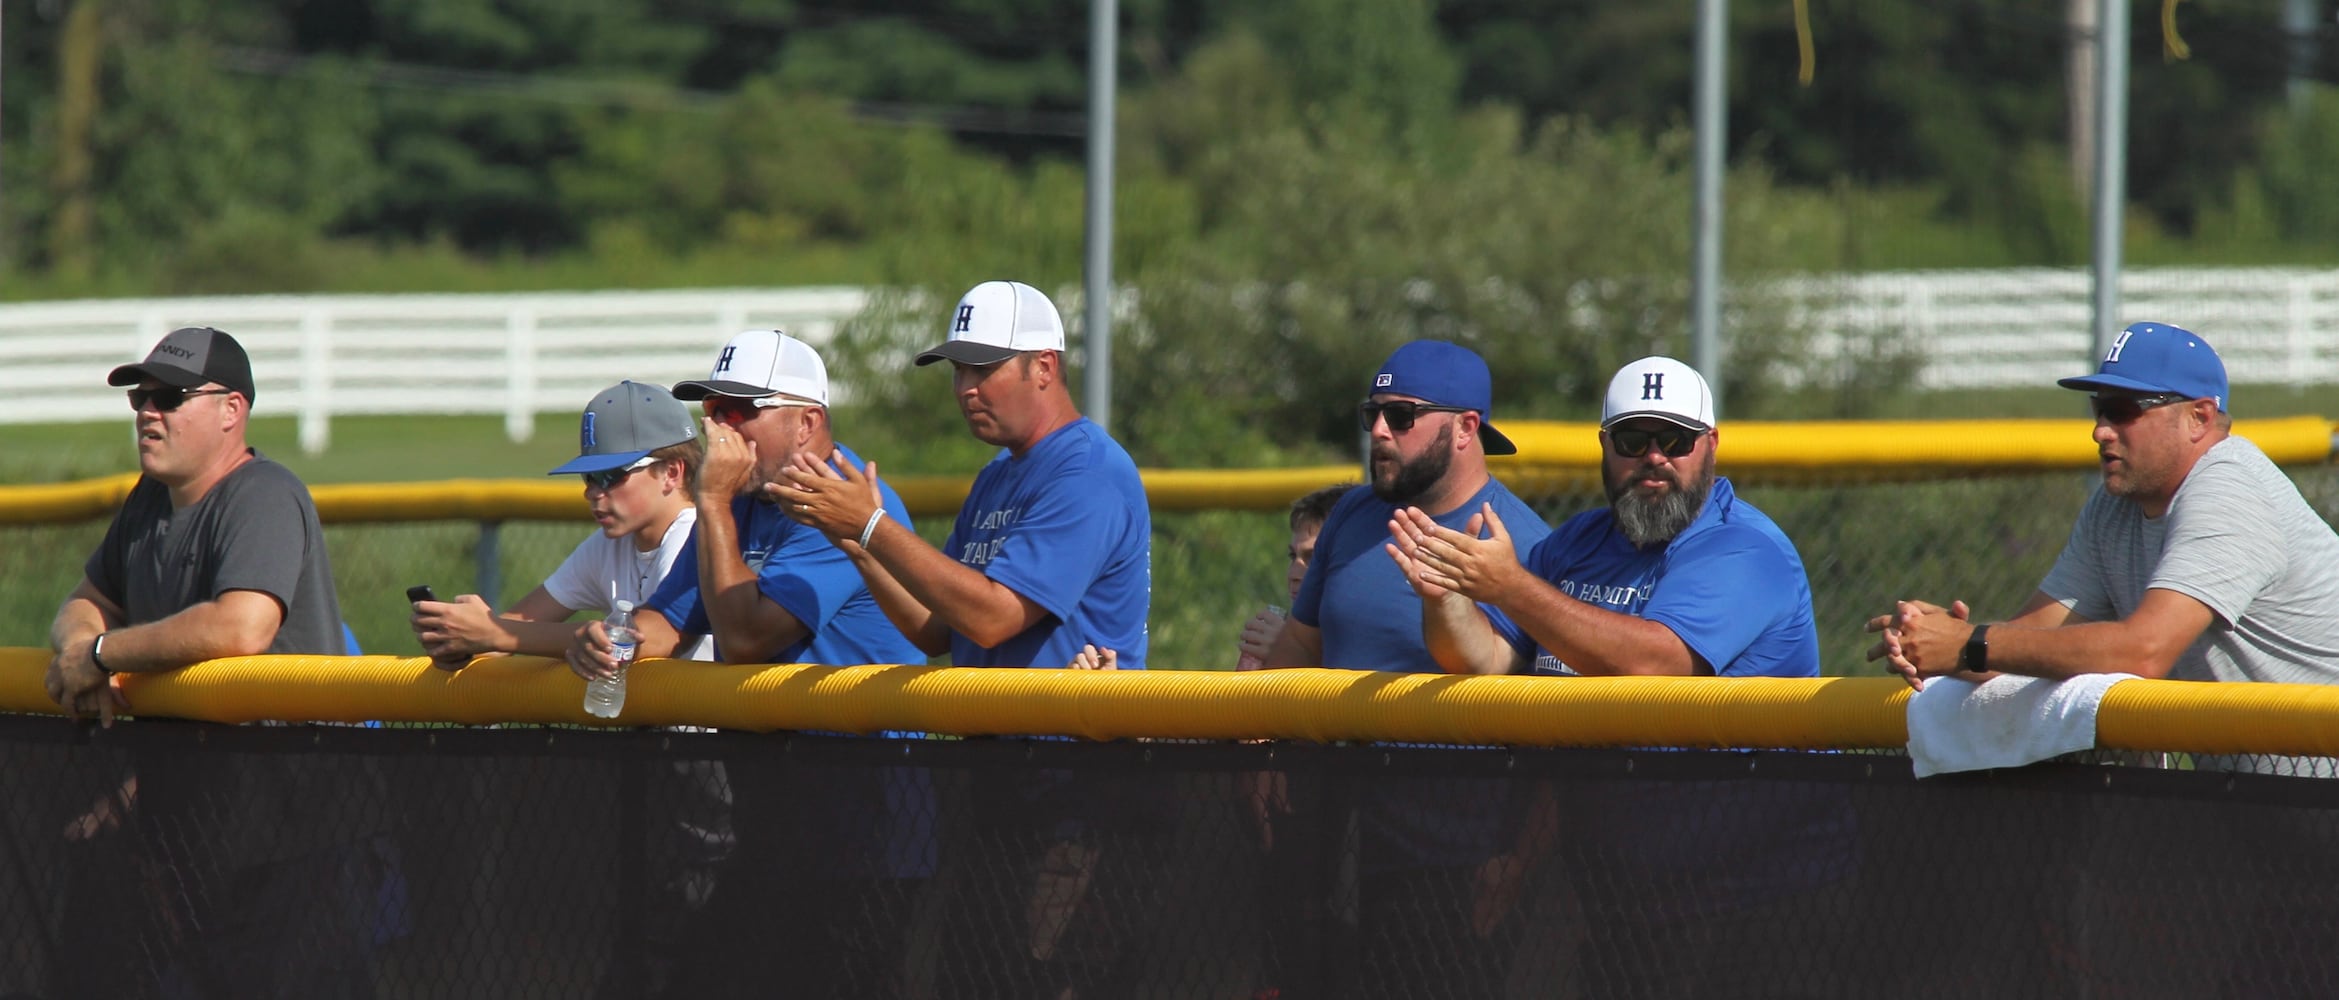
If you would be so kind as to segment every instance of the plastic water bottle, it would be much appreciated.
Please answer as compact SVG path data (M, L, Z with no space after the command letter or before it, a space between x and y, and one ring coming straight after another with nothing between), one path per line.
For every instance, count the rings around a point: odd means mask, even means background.
M612 657L616 663L616 671L609 676L591 680L587 684L583 707L587 713L600 718L615 718L621 713L626 697L626 674L637 649L638 634L633 625L633 602L621 600L616 602L615 611L605 619L604 625L612 646Z
M1265 661L1259 656L1244 651L1238 658L1236 671L1250 671L1262 669ZM1285 609L1277 605L1267 605L1264 610L1271 616L1281 620L1287 616Z

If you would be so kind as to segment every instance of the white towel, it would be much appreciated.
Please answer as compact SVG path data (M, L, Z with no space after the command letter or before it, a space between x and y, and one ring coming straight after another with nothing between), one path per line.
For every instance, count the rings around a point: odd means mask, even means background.
M2058 682L2016 675L1999 675L1980 684L1946 676L1931 679L1907 702L1908 751L1916 778L1943 773L2024 765L2095 747L2096 719L2104 692L2115 682L2135 678L2130 674L2089 674Z

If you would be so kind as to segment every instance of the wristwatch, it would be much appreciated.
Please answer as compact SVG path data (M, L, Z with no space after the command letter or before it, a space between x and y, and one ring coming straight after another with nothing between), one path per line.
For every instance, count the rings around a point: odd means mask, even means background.
M1987 640L1987 633L1991 625L1982 624L1974 627L1959 654L1958 669L1978 673L1987 672L1988 649Z
M94 638L90 652L90 660L104 676L112 677L116 672L105 664L102 658L102 647L107 634L102 632Z

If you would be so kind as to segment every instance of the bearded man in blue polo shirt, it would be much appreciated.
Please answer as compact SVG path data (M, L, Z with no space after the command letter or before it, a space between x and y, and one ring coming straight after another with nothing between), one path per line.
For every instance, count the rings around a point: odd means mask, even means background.
M1608 508L1571 517L1530 549L1522 566L1501 510L1489 506L1458 530L1415 509L1390 520L1391 552L1414 586L1428 648L1443 668L1456 673L1812 677L1820 664L1811 596L1799 554L1775 524L1713 473L1718 434L1709 386L1696 370L1674 359L1651 356L1624 366L1608 385L1600 434ZM1529 805L1515 870L1527 872L1558 842L1587 924L1575 963L1589 996L1697 996L1742 993L1746 984L1791 981L1795 932L1817 918L1852 919L1846 879L1859 862L1854 816L1840 789L1816 787L1749 788L1732 782L1561 782L1539 788Z
M1603 479L1610 507L1575 516L1532 547L1522 565L1503 513L1489 505L1458 530L1417 509L1402 511L1390 522L1390 550L1420 596L1422 624L1431 653L1449 673L1816 677L1819 659L1811 595L1799 554L1774 522L1713 474L1718 438L1710 389L1698 371L1672 358L1650 357L1625 365L1609 383L1602 419Z

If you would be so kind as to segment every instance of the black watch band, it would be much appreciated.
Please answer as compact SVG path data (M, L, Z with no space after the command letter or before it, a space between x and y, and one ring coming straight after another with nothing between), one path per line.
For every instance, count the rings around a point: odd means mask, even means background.
M1977 673L1987 672L1988 649L1987 640L1987 633L1991 626L1987 624L1975 626L1961 650L1958 662L1959 669Z
M116 672L107 666L102 659L102 646L107 633L102 632L93 639L90 655L91 662L103 674L107 676L113 676Z

